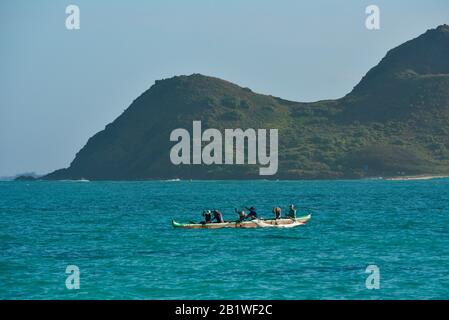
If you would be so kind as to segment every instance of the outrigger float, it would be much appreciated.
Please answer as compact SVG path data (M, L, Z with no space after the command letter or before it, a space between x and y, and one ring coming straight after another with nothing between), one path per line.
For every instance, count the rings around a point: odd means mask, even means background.
M179 223L172 219L172 224L174 228L199 229L209 229L232 228L289 228L298 226L306 224L311 218L311 214L296 218L265 219L257 219L245 221L229 221L221 223Z

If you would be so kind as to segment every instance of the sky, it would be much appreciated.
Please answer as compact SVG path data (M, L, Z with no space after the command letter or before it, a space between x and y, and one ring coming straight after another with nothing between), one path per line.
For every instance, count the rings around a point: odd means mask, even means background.
M152 86L156 80L184 74L200 73L221 78L258 92L297 101L312 101L342 97L352 89L367 71L378 63L388 50L441 24L449 24L449 0L394 0L316 0L312 1L276 0L176 0L94 0L0 0L0 177L26 172L46 173L68 166L90 137L115 119L143 92ZM380 8L380 30L368 30L365 26L365 7L374 4ZM73 4L80 8L80 30L66 30L66 7Z

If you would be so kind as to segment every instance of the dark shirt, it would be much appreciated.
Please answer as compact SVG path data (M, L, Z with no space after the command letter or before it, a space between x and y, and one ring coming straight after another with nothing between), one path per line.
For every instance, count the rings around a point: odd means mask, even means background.
M255 218L257 217L257 213L256 213L255 209L247 209L249 210L248 217L250 217L250 216Z
M222 223L223 221L222 215L221 212L215 212L214 215L214 221L215 219L217 223Z

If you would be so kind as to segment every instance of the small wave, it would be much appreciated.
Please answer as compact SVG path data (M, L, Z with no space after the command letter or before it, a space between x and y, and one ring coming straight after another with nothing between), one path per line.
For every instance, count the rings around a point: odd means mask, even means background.
M177 178L175 179L170 179L164 180L167 182L174 182L181 181L181 179Z
M263 221L258 219L255 219L252 221L258 225L258 227L265 228L292 228L304 224L304 222L297 221L287 224L275 224L267 223Z
M385 178L385 180L396 181L400 181L419 180L424 180L439 179L448 178L449 176L445 175L416 175L414 176L407 176L393 177Z
M268 234L270 235L266 235L265 238L272 239L277 239L294 240L303 240L308 239L310 238L297 236L291 236L283 235L277 234L279 235Z
M72 180L68 179L58 180L61 182L90 182L90 180L82 178L77 180Z

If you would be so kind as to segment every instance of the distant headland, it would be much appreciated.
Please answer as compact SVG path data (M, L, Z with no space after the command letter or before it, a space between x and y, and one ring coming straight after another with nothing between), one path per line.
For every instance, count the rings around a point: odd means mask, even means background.
M339 99L305 103L290 101L277 97L255 93L251 90L223 80L198 74L180 76L158 81L140 96L115 120L88 140L87 144L79 151L68 168L60 169L42 177L47 180L73 179L106 180L185 179L259 179L258 167L246 164L238 165L174 165L169 159L170 149L174 143L169 140L171 130L191 127L193 121L200 120L204 128L274 128L279 130L279 167L276 174L267 178L274 179L327 179L411 176L427 175L436 176L449 174L449 25L441 25L389 51L377 66L373 67L347 95Z

